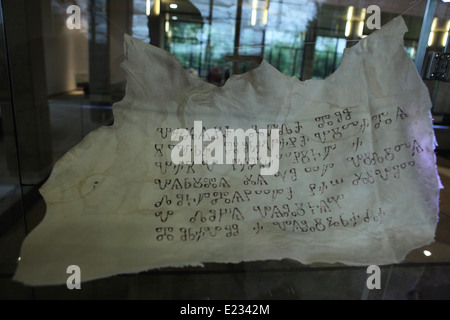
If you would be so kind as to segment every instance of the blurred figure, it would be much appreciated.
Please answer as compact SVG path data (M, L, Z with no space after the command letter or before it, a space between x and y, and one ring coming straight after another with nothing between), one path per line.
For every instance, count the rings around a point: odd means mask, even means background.
M222 76L219 68L217 63L214 63L214 67L212 68L208 74L207 78L208 82L213 83L211 84L221 85L222 83Z

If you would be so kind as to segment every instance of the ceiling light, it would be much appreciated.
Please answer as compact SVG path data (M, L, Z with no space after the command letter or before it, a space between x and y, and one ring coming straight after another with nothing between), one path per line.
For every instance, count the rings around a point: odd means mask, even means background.
M345 33L345 35L347 38L350 34L351 30L351 21L347 21L346 24Z
M158 16L160 15L160 1L162 0L155 0L153 8L154 8L155 15Z
M425 251L424 249L423 254L428 257L432 255L432 253L430 251L426 250Z
M447 44L449 35L449 32L448 31L444 33L442 40L442 45L444 48Z
M173 3L168 6L172 9L177 9L178 7L178 5Z
M431 31L435 31L438 19L436 18L434 18L432 23L431 30Z
M366 8L363 8L361 11L361 17L360 17L362 21L364 21L366 16Z
M353 17L353 16L354 7L353 6L349 6L348 9L347 16L347 20L351 21Z
M251 25L254 26L256 25L257 12L256 9L252 9L251 18Z
M266 9L268 8L264 9L263 18L263 24L266 25L267 25L268 17L268 9Z

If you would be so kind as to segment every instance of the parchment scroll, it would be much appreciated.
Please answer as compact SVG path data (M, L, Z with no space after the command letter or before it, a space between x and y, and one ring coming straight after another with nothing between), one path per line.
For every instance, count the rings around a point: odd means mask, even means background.
M125 60L122 65L127 74L126 98L114 105L114 126L98 128L58 161L49 179L40 190L47 204L47 213L40 225L28 235L23 245L15 280L33 285L66 283L68 265L79 265L83 281L124 273L131 273L168 266L196 266L209 262L237 263L243 261L291 258L306 264L317 262L338 262L350 265L388 264L401 262L409 251L433 241L437 220L440 183L436 168L434 151L435 143L430 113L431 105L428 92L403 46L404 22L400 16L346 51L339 69L324 81L303 81L285 76L264 61L255 69L245 74L232 76L222 88L209 84L188 73L171 54L125 35ZM206 129L216 128L225 136L226 129L252 129L256 131L278 129L277 143L267 147L269 152L279 149L277 173L262 175L260 163L174 164L171 153L179 142L172 140L172 132L185 127L192 135L192 139L205 138ZM201 123L200 134L193 129L196 121ZM203 140L203 148L210 143ZM248 141L245 146L250 155Z

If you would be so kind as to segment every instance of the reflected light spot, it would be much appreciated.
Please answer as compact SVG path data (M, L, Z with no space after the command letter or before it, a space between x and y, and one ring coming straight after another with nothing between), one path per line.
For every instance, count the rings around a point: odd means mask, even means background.
M254 26L256 25L257 12L258 0L253 0L252 6L251 21L251 25Z
M84 91L81 89L76 89L67 93L69 95L77 95L84 94Z
M178 20L178 17L176 16L172 16L172 20Z
M264 11L263 18L263 24L266 25L267 25L268 17L268 11L267 7Z
M437 23L437 18L434 18L432 24L431 30L434 31L435 31Z
M347 38L350 34L351 30L351 21L347 21L345 31L345 35Z
M150 14L150 0L147 0L146 3L146 15L149 16Z
M165 24L165 31L166 33L169 32L170 26L169 21L166 21Z
M177 9L178 7L178 5L177 4L173 4L173 3L168 6L172 9Z
M251 25L254 26L256 25L256 13L257 13L256 9L252 9L251 21Z
M430 251L426 250L425 251L424 249L423 254L428 257L432 255L432 253Z

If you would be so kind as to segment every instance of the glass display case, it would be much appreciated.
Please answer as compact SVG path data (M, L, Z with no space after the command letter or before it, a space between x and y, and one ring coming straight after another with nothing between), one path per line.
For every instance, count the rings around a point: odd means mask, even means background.
M402 263L381 267L381 289L374 290L367 287L367 268L323 263L304 265L291 259L244 262L235 264L209 263L202 267L165 268L133 274L125 274L82 283L82 290L69 290L66 285L35 287L24 285L13 280L24 239L45 217L46 203L38 191L49 176L56 161L96 128L114 124L112 105L124 98L126 85L125 72L120 68L124 58L123 41L124 33L172 53L185 69L207 82L222 86L230 76L247 72L257 67L263 59L287 76L303 80L328 78L339 67L345 50L375 31L368 22L373 14L368 8L374 5L379 8L381 27L401 14L408 28L404 41L406 52L417 65L427 61L429 52L448 52L450 24L450 3L430 0L368 1L350 0L59 0L0 0L0 299L197 299L250 300L269 299L397 299L401 300L450 299L450 192L450 119L449 82L424 79L431 98L433 121L438 146L436 150L438 169L444 187L441 191L439 221L434 244L413 250ZM418 52L425 60L417 61ZM428 21L430 28L421 28Z

